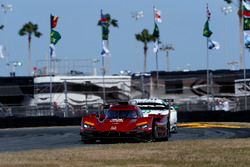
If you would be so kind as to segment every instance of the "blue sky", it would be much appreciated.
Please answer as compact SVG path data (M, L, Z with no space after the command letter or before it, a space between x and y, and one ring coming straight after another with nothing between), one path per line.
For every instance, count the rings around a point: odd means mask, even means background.
M0 59L0 75L5 76L9 74L9 70L5 63L8 61L17 60L22 62L23 66L17 68L16 72L18 76L27 74L28 51L27 37L20 37L18 34L19 29L26 23L30 21L39 25L39 31L43 34L40 39L32 37L32 54L33 66L36 66L38 60L44 59L49 53L49 40L50 34L49 19L50 13L59 16L59 20L56 29L63 36L56 46L56 54L58 59L90 59L101 58L100 54L102 46L101 39L101 29L97 26L97 22L100 17L100 11L102 8L104 13L110 13L112 17L118 20L119 28L111 28L109 44L112 56L108 59L110 74L119 73L120 70L129 70L133 72L143 71L143 44L135 40L135 34L140 32L145 28L152 32L154 27L153 18L153 5L162 12L162 23L158 24L160 31L160 39L164 44L168 43L172 43L175 48L175 51L170 52L170 70L173 71L186 69L188 66L192 70L206 69L206 38L202 36L203 26L206 20L206 3L208 2L210 10L212 14L210 24L210 28L213 32L212 39L220 43L222 49L209 51L209 65L211 69L229 69L230 67L227 63L233 61L239 61L239 26L237 14L237 7L232 5L233 12L228 15L224 15L220 8L227 5L223 0L191 0L187 1L157 0L127 0L125 1L117 0L25 0L1 0L2 4L13 4L13 11L5 14L0 10L0 23L5 25L5 29L0 32L0 44L7 46L8 56L4 59ZM154 44L150 42L147 63L148 61L147 71L155 70L155 57L152 50ZM159 70L166 70L166 53L160 51L159 56ZM131 17L131 12L140 11L141 9L144 13L144 17L137 21ZM249 52L245 51L245 61L249 63L250 57ZM101 63L97 64L98 72L102 64ZM249 68L250 64L246 62L246 67Z

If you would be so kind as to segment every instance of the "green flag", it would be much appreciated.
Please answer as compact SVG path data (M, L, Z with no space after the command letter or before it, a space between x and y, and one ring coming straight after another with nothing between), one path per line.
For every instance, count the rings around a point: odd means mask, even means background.
M54 30L51 30L50 39L51 43L55 45L57 44L57 43L61 38L61 37L60 33Z
M245 30L250 30L250 18L247 18L243 17L244 22L243 25L244 25L243 28Z
M106 26L102 26L102 39L104 40L108 40L109 34L109 30L108 26L104 25Z
M155 22L155 26L153 32L153 37L155 38L159 38L160 36L159 28L158 27L156 23Z
M203 31L203 36L208 37L210 37L211 36L213 32L209 29L209 24L208 20L207 20L204 26Z

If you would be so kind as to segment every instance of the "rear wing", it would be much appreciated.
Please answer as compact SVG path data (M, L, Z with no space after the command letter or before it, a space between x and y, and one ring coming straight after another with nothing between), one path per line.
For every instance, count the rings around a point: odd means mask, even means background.
M169 107L174 106L174 99L161 99L169 105Z
M174 101L174 99L162 99L163 101L169 103L173 103Z
M127 101L115 101L117 102L109 103L101 104L99 107L99 112L102 111L100 112L104 114L112 105L117 104L125 104L125 105L130 103Z

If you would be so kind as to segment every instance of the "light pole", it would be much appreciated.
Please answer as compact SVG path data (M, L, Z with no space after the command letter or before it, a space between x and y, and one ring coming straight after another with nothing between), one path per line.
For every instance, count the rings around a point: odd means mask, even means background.
M231 68L229 69L233 70L236 70L239 63L236 61L232 61L227 63Z
M12 11L13 10L13 6L10 4L1 4L2 11L6 14L8 12Z
M95 59L92 60L93 66L93 75L96 76L97 74L96 64L99 62L100 62L100 60L95 58Z
M224 14L225 16L231 13L232 11L232 7L230 6L224 6L226 7L222 7L221 10ZM227 52L226 51L226 44L227 38L226 40L227 34L227 24L223 24L225 25L225 33L224 31L225 35L224 48L224 53L225 57Z
M13 10L13 6L10 4L1 4L1 8L4 13L4 14L8 14L7 13L12 11ZM2 30L2 32L5 28L5 16L3 16L3 22L1 26L0 24L0 30ZM6 45L5 47L6 43L6 39L5 41L4 37L1 37L4 39L3 44L3 46L2 46L5 50L6 52ZM8 60L8 55L6 58L7 65L9 63ZM4 34L1 35L4 36ZM3 56L5 55L0 55Z
M14 77L16 74L16 69L18 66L22 66L22 63L18 61L11 61L6 64L10 69L10 76Z
M160 48L161 51L165 51L166 53L166 65L167 71L170 71L170 66L169 55L169 51L174 51L175 49L172 44L165 44L167 45L162 44L162 46Z
M13 10L13 6L10 4L1 4L1 8L4 13L4 14L8 14L7 13L12 11ZM3 30L5 26L5 18L3 18L3 23L0 27L0 29L2 29Z
M1 8L4 13L4 14L8 14L7 13L12 11L13 9L12 5L10 4L1 4ZM4 24L0 25L0 29L3 30L4 30L5 24L5 19L3 16L3 23Z
M225 6L227 7L222 7L221 9L224 14L226 15L232 12L232 7L230 6Z

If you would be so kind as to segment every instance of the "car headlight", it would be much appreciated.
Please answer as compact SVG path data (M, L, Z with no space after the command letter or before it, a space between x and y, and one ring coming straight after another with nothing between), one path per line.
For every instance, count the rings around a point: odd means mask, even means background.
M144 125L139 126L136 128L140 129L144 129L148 128L148 125L146 124Z
M94 128L94 123L89 122L85 121L87 122L83 122L81 126L84 128L89 129L94 129L95 127Z
M83 127L86 128L95 128L92 126L87 124L83 124Z
M136 125L137 127L135 128L140 129L144 129L148 128L148 122L140 122L142 123L137 123Z

